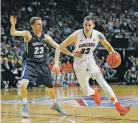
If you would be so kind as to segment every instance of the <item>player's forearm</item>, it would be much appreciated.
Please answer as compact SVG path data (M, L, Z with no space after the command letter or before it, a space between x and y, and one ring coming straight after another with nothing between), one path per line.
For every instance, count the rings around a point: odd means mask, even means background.
M64 49L60 49L62 53L67 54L65 55L73 56L73 55L70 51L65 48ZM59 43L58 45L55 41L51 40L46 40L48 41L49 41L49 42L54 48L58 48L59 47Z
M61 48L57 47L55 53L55 64L59 65L59 61L60 53L60 49Z
M109 52L113 52L114 50L114 49L110 44L109 42L105 40L101 40L100 42L101 42L105 49Z
M65 54L73 57L73 55L70 51L66 49L62 49L61 52Z
M105 48L108 52L113 52L114 50L112 46L110 44L106 39L104 35L100 32L99 33L99 38L101 43Z
M10 34L13 36L14 36L16 31L15 26L16 25L12 25L10 30Z
M45 39L48 43L49 41L49 45L50 44L55 48L57 49L59 46L60 45L56 43L49 35L45 34ZM72 53L66 49L62 49L61 52L68 55L72 56Z
M109 44L108 44L104 46L107 51L109 52L113 52L114 50L114 48Z

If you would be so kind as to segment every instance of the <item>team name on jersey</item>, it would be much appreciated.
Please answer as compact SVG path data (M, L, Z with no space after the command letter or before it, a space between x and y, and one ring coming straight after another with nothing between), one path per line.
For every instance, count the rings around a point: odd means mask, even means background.
M31 44L34 46L43 45L43 42L35 42Z
M44 57L44 54L40 55L34 55L34 58L40 58Z
M82 43L84 44L80 44L79 47L79 48L86 47L94 47L95 45L95 43Z

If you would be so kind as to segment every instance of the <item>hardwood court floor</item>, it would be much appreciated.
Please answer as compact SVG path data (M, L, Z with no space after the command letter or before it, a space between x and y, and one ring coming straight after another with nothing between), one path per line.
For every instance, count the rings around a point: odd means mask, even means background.
M138 123L138 106L132 106L131 109L127 115L123 117L118 114L114 108L110 107L111 108L105 107L102 108L98 107L80 107L78 103L72 100L73 96L74 97L84 96L80 87L71 88L70 87L66 88L56 88L56 90L57 98L61 106L61 107L65 109L67 113L67 116L61 116L57 113L56 112L51 110L50 107L48 96L45 88L38 88L28 92L28 101L30 101L33 103L29 104L29 111L30 117L26 119L20 117L21 109L21 99L20 101L21 96L19 94L16 90L12 90L6 91L2 90L1 93L1 122L4 123L28 123L26 122L33 123L74 123L93 122L97 123L104 122L104 123L108 122L112 123L113 122L118 123L123 122ZM116 85L112 85L112 87L116 95L119 96L133 98L133 97L137 98L138 96L138 86L134 86ZM102 89L100 88L101 97L102 96L106 96ZM70 99L70 102L69 100L67 105L66 103L66 99ZM76 104L72 106L73 101Z

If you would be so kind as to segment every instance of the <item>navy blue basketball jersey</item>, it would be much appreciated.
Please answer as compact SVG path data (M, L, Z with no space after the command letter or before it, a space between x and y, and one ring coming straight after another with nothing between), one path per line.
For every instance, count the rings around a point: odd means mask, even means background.
M44 39L44 33L42 33L40 37L37 37L31 30L30 32L32 36L32 37L31 41L27 43L25 41L25 60L28 62L39 62L37 63L41 62L45 62L46 60L46 52L47 54L46 45L46 41Z

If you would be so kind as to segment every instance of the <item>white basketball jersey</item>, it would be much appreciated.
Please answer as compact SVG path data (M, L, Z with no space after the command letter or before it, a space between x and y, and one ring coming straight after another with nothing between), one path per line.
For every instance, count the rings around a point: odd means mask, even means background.
M83 29L79 29L81 30L77 30L76 32L78 35L78 39L76 43L75 42L75 47L74 51L80 51L81 49L82 53L82 57L80 58L84 59L82 58L92 57L93 56L93 52L96 48L99 42L99 35L98 37L99 33L98 31L93 29L92 34L89 38L86 38L85 33L84 35Z
M99 31L93 29L91 36L88 39L85 35L83 31L83 29L79 29L81 30L77 30L76 32L78 35L78 39L76 43L75 42L75 47L74 51L82 51L82 57L79 58L77 57L74 58L74 65L73 63L74 68L79 67L89 68L91 66L92 68L97 66L93 55L93 52L96 48L99 42Z

